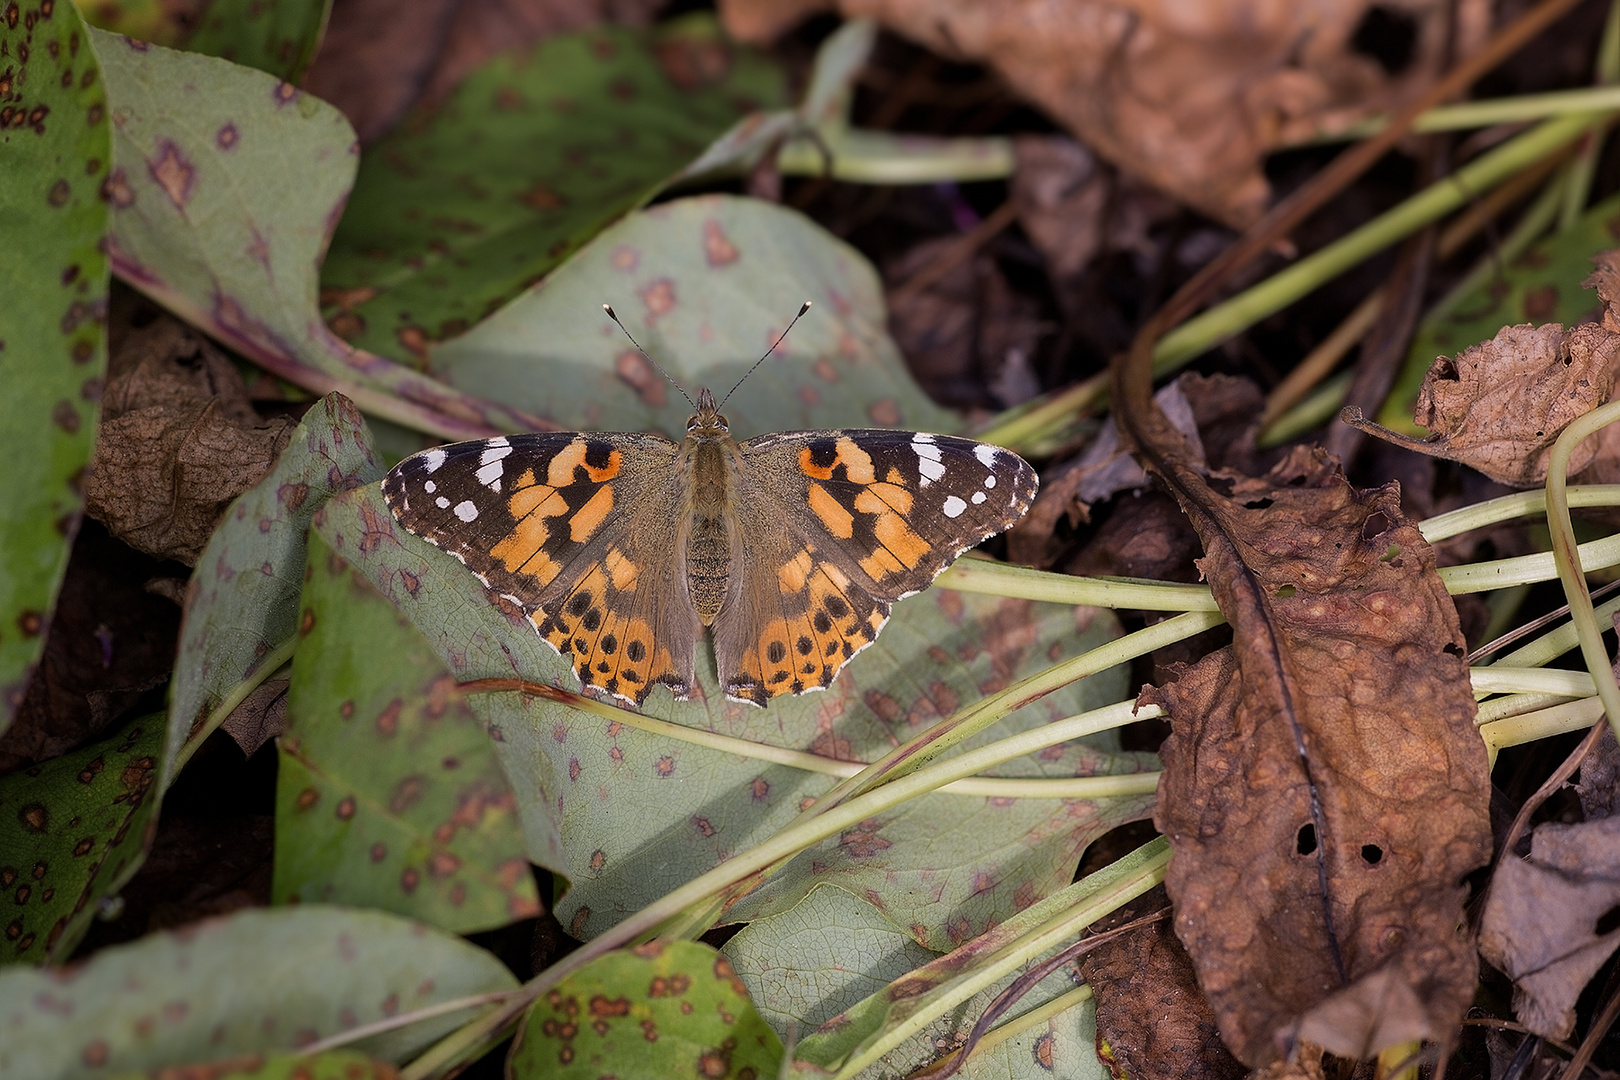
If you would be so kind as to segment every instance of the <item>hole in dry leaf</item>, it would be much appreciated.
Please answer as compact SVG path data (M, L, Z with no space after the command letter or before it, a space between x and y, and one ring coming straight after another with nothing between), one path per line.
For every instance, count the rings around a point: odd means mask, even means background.
M1444 646L1443 651L1454 656L1461 657L1464 655L1463 649L1452 641Z
M1371 540L1386 531L1390 526L1390 522L1386 515L1381 512L1375 512L1365 520L1362 532L1364 539Z
M1435 381L1459 381L1458 371L1453 362L1448 358L1439 358L1432 367L1430 373L1430 378Z
M1544 437L1544 432L1540 430L1535 432L1535 438L1540 438Z
M1245 507L1251 509L1266 509L1273 505L1273 500L1269 498L1262 498L1244 503Z
M1406 12L1382 6L1372 6L1366 12L1352 36L1350 44L1353 51L1374 60L1391 76L1400 75L1409 67L1415 55L1419 32L1418 22Z
M1290 598L1295 595L1295 586L1291 584L1287 584L1278 588L1275 593L1275 596L1280 599Z
M1379 846L1371 844L1366 844L1361 849L1361 857L1367 864L1373 866L1377 865L1382 861L1384 854L1383 850Z
M1593 933L1598 936L1602 936L1620 928L1620 905L1611 908L1598 918L1594 924Z
M1313 823L1306 823L1299 828L1296 838L1296 847L1297 853L1303 856L1313 854L1317 847L1316 831Z
M1401 555L1402 551L1399 545L1391 544L1386 551L1379 559L1383 562L1393 562Z

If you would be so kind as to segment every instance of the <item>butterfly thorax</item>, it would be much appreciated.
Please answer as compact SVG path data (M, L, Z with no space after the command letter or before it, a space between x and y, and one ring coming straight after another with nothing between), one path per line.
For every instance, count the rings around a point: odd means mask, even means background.
M699 390L698 411L689 421L680 454L689 460L692 480L690 530L687 537L686 558L688 585L693 603L704 626L711 625L725 601L732 566L730 526L728 458L738 451L725 417L720 414L710 390Z

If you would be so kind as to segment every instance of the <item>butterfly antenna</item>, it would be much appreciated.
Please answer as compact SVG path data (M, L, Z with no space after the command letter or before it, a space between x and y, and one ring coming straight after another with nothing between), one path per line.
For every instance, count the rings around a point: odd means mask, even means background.
M770 347L745 373L720 401L719 406L723 405L747 377L777 349L796 323L808 312L812 305L811 300L806 300L788 326Z
M640 354L682 394L694 411L698 408L682 386L644 350L630 333L619 318L610 304L603 303L602 308L607 315L621 330Z

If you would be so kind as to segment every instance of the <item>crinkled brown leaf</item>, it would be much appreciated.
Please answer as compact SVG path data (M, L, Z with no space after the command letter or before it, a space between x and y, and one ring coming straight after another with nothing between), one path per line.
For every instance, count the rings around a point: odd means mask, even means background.
M1606 402L1611 391L1620 354L1620 337L1595 324L1584 324L1569 330L1556 323L1536 327L1526 324L1503 327L1492 340L1472 346L1452 358L1437 358L1424 380L1413 420L1433 433L1427 441L1407 444L1414 450L1467 464L1500 482L1520 488L1544 484L1551 450L1561 430L1572 420ZM1584 441L1570 460L1571 474L1586 468L1598 452L1598 439Z
M1413 1024L1400 1037L1446 1038L1470 1000L1475 979L1474 953L1462 931L1463 876L1489 858L1488 776L1455 608L1435 571L1433 553L1400 509L1397 487L1355 491L1326 456L1301 447L1262 481L1228 477L1231 498L1221 497L1186 466L1167 468L1208 552L1200 564L1233 628L1235 644L1186 669L1173 685L1143 693L1172 716L1155 821L1176 849L1165 883L1176 904L1176 931L1192 957L1229 1048L1252 1068L1284 1056L1306 1024L1313 1039L1340 1056L1363 1057L1390 1045L1391 1030L1378 1006L1394 984L1408 989Z
M1615 816L1620 810L1620 746L1612 730L1605 733L1580 767L1580 775L1575 787L1587 821Z
M294 423L285 417L266 421L253 411L240 373L213 344L172 318L163 314L145 328L128 330L110 358L110 377L103 400L103 418L85 488L87 513L103 522L115 536L139 551L193 565L227 505L269 471L290 437Z
M1534 829L1529 859L1505 858L1496 869L1481 926L1480 950L1487 960L1514 979L1514 1010L1528 1030L1545 1037L1566 1038L1574 1028L1576 1001L1586 984L1620 944L1620 928L1597 934L1598 921L1620 903L1620 816L1573 824L1545 823Z
M1211 1008L1198 987L1193 966L1167 920L1160 920L1098 944L1080 960L1081 972L1095 993L1098 1039L1107 1043L1111 1071L1135 1080L1235 1080L1248 1072L1222 1044ZM1160 885L1093 927L1100 933L1165 906L1169 899Z
M1432 78L1445 53L1446 21L1455 7L1457 55L1469 54L1488 28L1492 6L1484 0L1379 2L1413 21L1413 57L1394 78L1352 43L1373 4L1368 0L1325 0L1309 4L1189 4L1172 0L1021 0L992 4L960 0L725 0L718 6L728 30L742 41L768 40L811 11L835 9L847 17L868 16L943 56L987 64L1020 93L1105 157L1205 213L1236 225L1256 218L1270 199L1260 161L1270 151L1403 102Z

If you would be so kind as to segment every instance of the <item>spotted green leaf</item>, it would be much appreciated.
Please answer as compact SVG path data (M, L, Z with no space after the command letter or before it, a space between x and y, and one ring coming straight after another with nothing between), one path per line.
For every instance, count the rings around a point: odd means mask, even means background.
M109 270L102 247L108 220L107 205L97 196L112 157L103 79L81 18L70 4L39 1L12 5L0 24L0 237L0 291L6 299L0 326L0 452L8 463L0 475L0 732L9 726L40 655L84 501L78 483L93 449L106 362L105 323Z
M390 1064L348 1050L334 1050L311 1055L288 1053L250 1056L177 1069L172 1066L119 1074L108 1080L177 1080L181 1077L204 1077L208 1080L395 1080L398 1071Z
M115 130L113 167L104 189L112 210L108 246L117 275L226 345L295 384L322 392L340 387L367 410L441 434L467 436L532 427L533 418L463 395L419 373L350 347L327 330L316 310L318 264L350 194L358 151L353 129L337 110L273 76L219 59L92 31L91 39L105 72Z
M153 0L75 0L95 27L144 41L230 60L296 83L315 54L324 31L330 0L207 0L182 7Z
M510 691L477 693L471 707L491 726L529 838L530 858L569 877L573 886L556 907L563 924L578 936L592 937L668 891L773 834L831 786L843 762L873 760L927 725L1027 675L1113 639L1120 631L1111 614L1093 609L989 598L935 589L901 602L875 644L856 657L826 692L776 699L765 709L729 701L718 691L706 641L697 651L698 695L686 703L656 689L642 713L690 729L807 753L806 767L778 763L637 728L634 713L616 721ZM1136 793L1105 798L1020 797L1021 788L936 793L846 832L799 860L733 910L738 919L793 905L819 881L835 881L856 895L869 896L922 944L946 949L1066 883L1089 840L1148 811L1153 784L1126 776ZM314 526L420 629L459 680L515 677L576 688L575 676L514 609L499 607L463 565L400 529L375 488L366 487L327 503ZM1152 757L1076 742L1003 767L1003 776L1019 781L1137 773L1155 767ZM1006 734L1118 700L1126 693L1126 672L1115 668L1020 709L995 727Z
M159 792L153 789L164 728L161 713L133 720L116 735L30 769L14 772L0 779L0 913L0 964L17 962L44 963L65 960L85 934L102 898L115 894L139 869L155 828Z
M1437 357L1454 354L1481 341L1490 341L1504 325L1557 322L1569 326L1597 316L1602 303L1580 284L1593 272L1592 256L1614 247L1620 234L1620 195L1589 208L1572 226L1541 241L1504 268L1500 274L1438 316L1426 319L1418 330L1401 373L1377 420L1383 425L1420 437L1428 433L1411 420L1423 378Z
M381 477L363 417L347 399L335 392L310 407L272 471L233 503L198 560L187 595L170 701L168 737L163 758L165 788L176 772L175 757L188 736L249 679L266 674L259 669L265 657L291 641L297 627L299 594L303 586L307 529L314 511L336 493Z
M0 974L0 1076L45 1080L151 1069L169 1065L291 1050L356 1027L469 996L513 989L517 981L494 956L458 938L386 913L310 905L292 908L252 909L99 951L68 977L16 966ZM392 1063L405 1060L469 1018L470 1011L446 1013L355 1043L349 1049Z
M498 56L473 73L440 107L421 113L368 150L321 276L334 326L358 347L405 361L424 359L430 344L461 333L545 274L616 218L645 201L750 111L778 106L784 100L783 72L759 54L728 42L712 18L703 15L644 31L607 26L552 37L521 53Z
M783 1053L781 1042L755 1009L727 959L708 946L693 942L653 943L599 957L568 977L529 1010L510 1054L509 1071L514 1080L593 1080L610 1075L618 1080L711 1080L723 1077L776 1077Z
M781 335L804 299L815 304L771 357L746 379L725 407L739 438L772 431L847 426L900 426L944 432L961 426L957 418L931 403L911 378L888 331L881 280L865 257L799 213L767 202L732 196L703 196L666 203L635 214L602 232L585 250L535 288L465 335L433 351L434 370L462 389L541 413L564 429L684 431L691 407L600 310L610 302L640 345L692 395L704 385L722 396Z
M513 800L489 736L422 635L356 571L313 537L290 691L287 732L280 738L273 899L279 903L328 902L393 911L456 933L494 928L541 912Z

